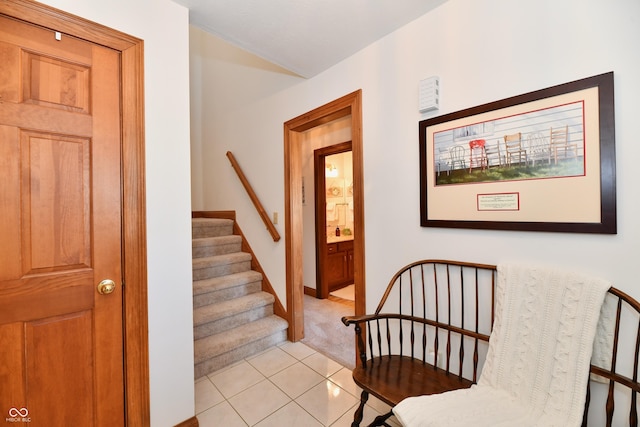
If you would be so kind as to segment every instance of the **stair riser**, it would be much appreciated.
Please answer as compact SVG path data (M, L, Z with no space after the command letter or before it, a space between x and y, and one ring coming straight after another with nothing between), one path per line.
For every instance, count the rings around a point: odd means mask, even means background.
M197 238L216 237L229 235L233 234L233 225L223 224L225 225L194 225L192 228L192 238Z
M194 339L199 339L222 332L227 331L235 327L240 326L263 318L273 314L273 303L265 306L257 307L247 311L223 318L218 320L194 327Z
M235 243L205 246L193 247L192 252L192 258L201 258L233 253L240 252L242 247L241 243Z
M262 274L251 270L251 255L242 251L243 241L241 236L233 234L234 222L227 219L195 218L192 222L193 287L194 319L194 374L199 378L287 340L287 322L273 314L273 297L262 292Z
M251 270L251 262L249 261L240 262L227 264L208 266L210 267L198 268L193 270L193 280L202 280L210 278L218 277L230 274Z
M286 329L268 336L241 346L222 354L206 360L195 365L195 378L197 379L230 365L242 359L261 352L273 346L286 341L287 337Z
M260 281L258 281L215 291L193 296L194 308L196 308L212 304L226 301L261 291L262 285Z

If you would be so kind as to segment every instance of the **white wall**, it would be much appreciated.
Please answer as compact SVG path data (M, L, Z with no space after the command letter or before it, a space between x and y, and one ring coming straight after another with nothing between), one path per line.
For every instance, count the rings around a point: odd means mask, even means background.
M615 286L640 300L640 283L636 280L635 265L640 249L640 199L637 195L637 166L640 150L636 137L640 66L637 43L640 38L640 3L636 0L450 0L429 13L314 78L306 80L232 61L209 57L213 52L192 44L192 64L199 61L201 69L192 69L192 92L200 92L210 105L202 105L201 118L195 125L201 133L200 150L193 154L204 166L200 184L199 204L193 208L209 210L233 209L281 301L286 305L284 240L273 244L224 156L227 149L234 152L268 211L284 211L284 174L283 123L349 93L362 88L364 170L366 294L368 311L373 311L392 273L413 260L428 258L453 259L494 264L522 261L579 270L611 280ZM420 120L610 71L615 72L615 89L618 235L421 228L419 224L419 177L418 124ZM429 76L441 77L441 108L436 114L422 115L417 112L418 81ZM242 104L214 115L230 100L217 96L213 86L247 95L245 86L257 80L274 91L263 90L252 99L245 97ZM216 38L200 34L199 42L212 44Z
M203 110L206 145L198 155L209 167L202 185L202 209L237 209L239 219L281 300L285 303L284 242L272 243L224 159L225 150L233 150L247 172L268 211L284 210L283 155L283 122L360 88L363 94L363 114L367 307L373 310L390 276L402 265L420 258L446 258L489 263L529 261L581 270L610 279L616 286L640 299L640 288L631 269L639 252L640 230L640 203L634 190L636 159L640 158L640 144L636 143L637 98L640 93L640 56L634 53L640 36L640 3L635 0L619 0L615 2L564 0L452 0L314 78L305 81L255 70L267 85L270 79L280 85L272 95L260 96L218 117ZM434 115L420 115L417 110L417 92L419 79L439 75L442 88L439 115L609 71L615 71L618 235L604 235L425 228L419 227L418 121ZM192 90L202 90L202 97L215 97L204 86L209 69L203 69L203 82L193 81ZM232 77L216 76L219 84L242 85ZM191 58L202 55L194 45ZM288 88L282 85L283 78L291 80ZM226 99L210 100L223 105ZM226 181L224 189L215 185Z
M188 10L168 0L110 0L43 0L49 5L132 35L144 40L145 66L146 189L147 193L148 277L151 422L152 427L172 426L194 416L193 340L191 263L189 109L189 65Z
M277 292L282 303L286 305L284 266L284 239L274 243L226 157L226 151L232 151L269 215L278 211L280 220L276 227L280 235L284 236L284 183L282 134L283 122L299 113L288 112L284 120L279 101L273 99L280 97L283 90L304 80L266 61L249 54L192 26L190 33L191 65L191 108L193 112L191 131L193 176L192 210L235 210L241 227ZM316 107L312 105L301 113Z

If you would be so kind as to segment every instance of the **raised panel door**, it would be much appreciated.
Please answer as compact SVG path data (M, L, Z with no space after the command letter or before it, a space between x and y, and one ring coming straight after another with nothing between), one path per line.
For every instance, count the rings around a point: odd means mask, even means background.
M3 184L0 190L0 356L0 419L9 418L34 426L124 426L124 393L122 311L122 260L120 142L120 60L118 52L75 38L0 15L0 179ZM98 282L108 278L117 284L113 293L103 295L97 292Z

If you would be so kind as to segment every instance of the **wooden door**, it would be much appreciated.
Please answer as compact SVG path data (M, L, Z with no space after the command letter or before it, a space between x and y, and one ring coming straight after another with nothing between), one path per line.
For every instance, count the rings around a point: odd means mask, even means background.
M28 421L30 426L124 426L124 410L121 194L120 54L116 51L0 15L0 227L0 417L22 422ZM115 287L112 293L98 293L98 283L105 279L113 280Z
M320 299L328 298L330 291L330 282L336 282L336 273L342 277L347 273L342 271L344 266L337 263L342 264L342 258L338 258L330 254L330 246L327 241L326 201L325 158L328 156L347 152L352 150L352 141L345 142L314 150L314 183L315 217L316 259L316 297Z

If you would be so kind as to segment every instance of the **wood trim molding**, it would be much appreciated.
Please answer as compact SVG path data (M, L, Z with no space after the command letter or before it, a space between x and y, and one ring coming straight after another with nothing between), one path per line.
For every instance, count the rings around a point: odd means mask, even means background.
M144 135L144 102L143 41L134 37L43 4L25 0L1 0L0 13L8 16L80 38L121 52L122 94L122 119L123 211L124 290L125 366L126 423L131 426L150 426L148 331L146 227L146 213Z
M182 422L174 426L175 427L199 427L199 423L195 415L194 417L193 417Z
M261 265L257 257L250 246L246 238L237 222L234 222L234 234L238 234L242 236L242 251L251 254L251 268L262 274L262 291L269 293L275 298L274 305L274 314L285 319L287 318L287 313L277 294L273 288L269 279Z
M127 425L150 425L150 410L147 285L146 208L144 127L144 60L143 43L140 41L122 52L123 152L123 223L125 263L124 267L125 289L125 346Z
M116 30L46 5L29 0L3 0L0 4L0 13L53 30L58 31L98 44L112 48L119 51L124 51L137 44L142 44L141 40Z
M230 219L234 221L236 220L236 211L192 211L192 218L213 218Z
M284 123L285 212L285 237L287 308L289 326L288 339L294 342L304 338L303 298L304 294L303 284L302 197L302 190L299 184L302 176L301 141L301 133L310 129L349 115L351 116L351 135L353 159L354 199L354 260L355 315L364 314L366 305L365 297L364 210L363 150L362 129L362 91L358 90L292 119Z

